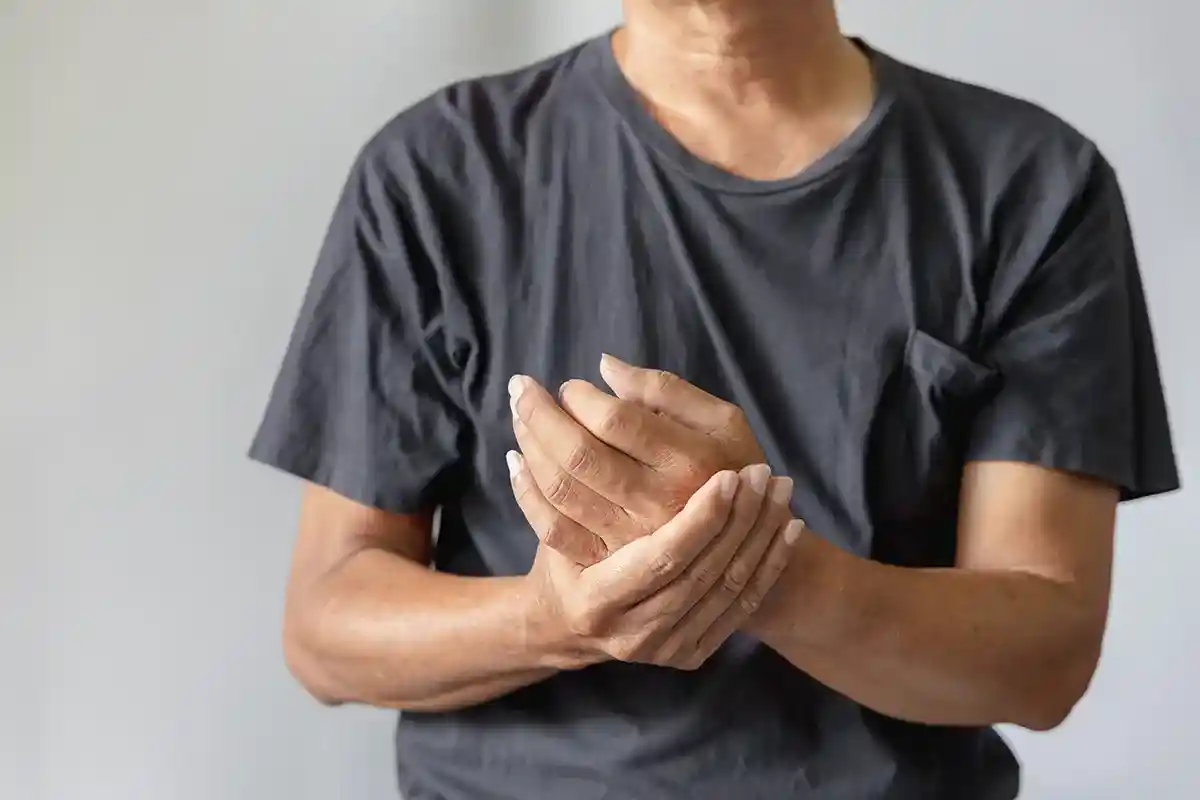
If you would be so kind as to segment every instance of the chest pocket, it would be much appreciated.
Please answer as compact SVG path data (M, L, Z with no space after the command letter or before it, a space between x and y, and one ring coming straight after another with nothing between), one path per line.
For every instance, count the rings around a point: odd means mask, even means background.
M972 422L980 409L1001 385L998 371L975 361L961 351L920 330L911 331L901 361L885 385L870 436L868 455L869 492L872 515L883 528L941 523L953 518L956 510L963 461Z

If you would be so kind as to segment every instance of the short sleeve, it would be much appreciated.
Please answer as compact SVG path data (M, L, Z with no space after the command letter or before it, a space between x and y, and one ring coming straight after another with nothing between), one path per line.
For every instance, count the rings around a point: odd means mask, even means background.
M1001 373L1000 389L976 417L968 447L967 459L1021 461L1098 478L1119 487L1123 501L1176 490L1179 482L1155 345L1125 206L1113 168L1097 153L1015 296L983 348L979 359Z
M453 498L456 470L466 462L468 439L457 372L448 354L460 350L448 321L450 282L428 257L410 220L408 203L387 168L364 152L353 167L328 229L264 415L250 449L251 458L330 489L358 502L398 513L418 513Z

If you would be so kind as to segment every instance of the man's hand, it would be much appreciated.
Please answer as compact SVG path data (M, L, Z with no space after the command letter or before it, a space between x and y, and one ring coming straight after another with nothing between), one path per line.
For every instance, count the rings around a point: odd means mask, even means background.
M535 623L552 630L549 639L562 642L562 668L575 668L611 659L684 669L697 669L759 606L786 567L802 526L790 520L789 502L793 483L788 479L770 479L766 465L751 466L739 474L723 470L708 480L675 517L648 536L640 538L595 566L583 567L544 544L558 512L544 497L519 453L508 454L514 495L542 543L528 578L535 594Z
M546 544L587 566L667 523L711 476L721 470L736 470L765 460L741 410L666 372L635 368L606 355L601 364L601 374L617 396L613 397L584 381L569 381L561 387L558 403L532 379L518 375L510 382L514 431L533 478L556 513L544 532Z

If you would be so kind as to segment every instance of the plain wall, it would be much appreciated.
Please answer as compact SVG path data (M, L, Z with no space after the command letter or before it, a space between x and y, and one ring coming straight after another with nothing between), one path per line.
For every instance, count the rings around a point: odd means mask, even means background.
M296 511L297 484L244 459L336 195L356 149L387 117L446 81L531 60L605 28L617 19L617 1L191 0L0 0L0 615L0 797L16 800L380 800L393 796L390 713L321 709L292 684L278 646L281 598ZM1144 266L1185 483L1196 483L1200 389L1187 339L1200 333L1191 299L1199 289L1195 187L1200 184L1200 62L1192 39L1200 14L1184 0L1010 0L1005 2L845 0L845 26L901 58L1038 100L1097 139L1123 180ZM1010 734L1026 767L1026 798L1186 800L1200 796L1192 742L1200 705L1193 687L1200 651L1195 582L1197 494L1184 493L1126 508L1121 514L1114 608L1105 657L1091 692L1065 727L1049 735Z

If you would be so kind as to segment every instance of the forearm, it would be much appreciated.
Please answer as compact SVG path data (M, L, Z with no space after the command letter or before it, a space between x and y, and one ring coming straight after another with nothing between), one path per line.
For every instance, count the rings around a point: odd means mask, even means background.
M865 706L889 716L933 725L983 725L1013 723L1035 729L1047 729L1059 723L1085 690L1094 669L1103 620L1075 597L1070 587L1032 574L951 569L903 569L853 557L809 533L798 549L797 558L752 621L750 630L805 673Z
M476 705L548 677L555 671L547 666L549 643L540 641L538 627L530 624L524 578L469 578L439 573L382 549L366 549L355 554L310 587L295 590L289 602L286 636L289 666L307 688L328 703L359 702L377 706L424 711L448 710Z

